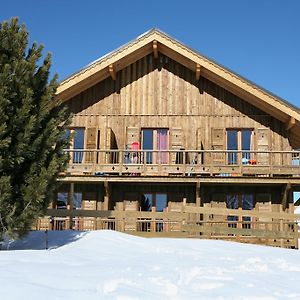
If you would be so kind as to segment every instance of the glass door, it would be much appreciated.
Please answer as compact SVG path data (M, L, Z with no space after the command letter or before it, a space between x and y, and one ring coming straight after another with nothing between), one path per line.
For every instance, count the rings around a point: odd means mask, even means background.
M157 145L156 149L159 150L168 150L168 130L166 129L157 129ZM166 152L158 152L157 155L157 163L166 164L168 163L168 153Z
M153 130L151 129L143 129L142 132L142 146L143 150L153 150ZM153 162L153 152L151 151L147 151L146 154L146 163L148 164L152 164Z
M229 165L246 164L250 162L251 156L250 152L248 152L252 150L252 134L253 130L249 129L231 129L227 130L227 150L234 150L234 152L228 152L228 156L227 160ZM241 151L242 152L237 152L237 150ZM245 152L242 151L244 150Z
M72 131L74 132L73 149L75 150L73 154L73 163L82 163L83 159L83 151L79 151L84 149L84 132L85 132L84 128L76 128Z
M168 153L166 152L159 152L159 150L168 150L168 129L142 129L142 149L145 150L151 150L146 152L146 163L149 164L164 164L168 163Z

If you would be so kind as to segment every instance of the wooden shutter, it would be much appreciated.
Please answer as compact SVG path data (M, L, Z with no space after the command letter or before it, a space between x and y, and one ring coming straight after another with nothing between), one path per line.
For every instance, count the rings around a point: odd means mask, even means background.
M127 149L129 149L130 151L132 143L136 142L140 142L140 129L136 127L127 127L127 132L126 145Z
M184 149L184 139L183 130L180 128L173 128L171 131L171 150L177 150ZM183 154L178 154L174 152L174 153L171 154L171 160L172 164L175 164L176 162L176 154L178 159L178 155L182 155Z
M111 150L113 145L113 133L111 128L106 128L105 146L106 151L107 150ZM112 152L107 151L106 153L105 151L105 159L106 163L112 163L113 161L113 157Z
M86 147L88 149L95 150L97 145L97 132L95 127L90 127L92 128L87 128L86 133L87 142ZM93 152L87 152L86 155L86 162L89 163L90 163L94 162L95 158L95 153Z
M259 128L256 130L257 150L258 151L268 151L270 150L269 143L269 132L270 132L268 128ZM267 153L258 153L257 156L257 164L264 165L268 165L269 163L269 154Z
M225 132L223 128L212 128L211 135L211 146L212 150L225 150ZM225 153L212 153L211 157L212 159L212 163L215 164L225 164Z
M110 150L112 148L112 144L113 134L111 128L106 128L106 133L105 146L106 150Z

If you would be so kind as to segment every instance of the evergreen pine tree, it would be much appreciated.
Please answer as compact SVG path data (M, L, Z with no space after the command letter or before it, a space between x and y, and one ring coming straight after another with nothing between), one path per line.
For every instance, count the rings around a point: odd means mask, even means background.
M51 57L50 53L39 65L43 48L35 43L29 48L28 43L28 33L24 25L20 26L16 17L9 22L0 23L0 237L5 233L12 237L18 237L27 233L36 218L44 214L50 200L57 185L57 174L65 169L68 158L62 151L68 141L64 140L65 128L69 121L69 113L55 97L57 85L57 76L49 80L49 71L51 64Z

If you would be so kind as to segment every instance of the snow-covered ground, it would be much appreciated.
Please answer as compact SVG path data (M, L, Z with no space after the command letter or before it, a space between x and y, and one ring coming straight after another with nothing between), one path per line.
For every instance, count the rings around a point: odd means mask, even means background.
M247 299L255 300L284 299L300 299L300 251L211 240L181 239L144 239L112 231L77 232L67 231L63 232L49 232L49 250L43 250L45 232L32 232L25 240L11 243L9 251L0 251L0 300L23 299L55 300L59 299L70 300L117 299L121 300L138 299Z

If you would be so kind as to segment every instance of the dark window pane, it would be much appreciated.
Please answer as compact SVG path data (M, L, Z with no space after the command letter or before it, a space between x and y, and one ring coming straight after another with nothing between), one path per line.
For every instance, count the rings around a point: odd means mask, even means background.
M163 212L164 210L167 206L167 195L165 194L156 194L156 211L159 212Z
M229 194L226 196L227 208L232 209L238 209L238 195L233 194Z
M82 204L82 193L74 193L73 196L73 208L77 209L81 208Z
M227 133L227 150L238 150L238 131L236 130L228 130ZM237 160L238 154L233 152L229 152L228 155L228 163L231 164L237 164Z
M146 150L153 150L153 130L151 129L144 129L142 130L143 144L143 149ZM146 163L152 164L152 152L147 152L146 155Z
M253 194L242 194L242 209L245 210L252 210L254 206L254 198ZM242 218L244 222L249 222L251 221L251 217L249 216L243 216ZM243 224L243 228L246 228L250 229L251 227L251 223L245 223L247 224Z
M254 205L254 198L253 194L243 194L242 197L242 209L245 210L252 210Z
M241 140L242 145L242 149L240 150L251 150L251 139L252 131L250 130L242 130L241 133L242 142ZM250 160L250 153L248 152L243 152L242 154L242 158Z
M227 194L229 195L226 195L226 202L227 208L232 209L238 209L238 195L231 194ZM230 215L227 218L229 222L228 226L231 227L236 227L237 225L238 224L232 222L238 221L238 216Z
M84 149L84 128L78 128L74 129L74 139L73 148L74 150L79 149ZM74 151L73 158L73 163L81 163L83 158L83 151Z
M84 147L84 128L77 128L75 129L74 130L74 134L75 132L74 139L74 149L83 149Z
M141 204L141 211L150 211L151 213L152 209L152 194L144 194L142 195Z
M68 197L68 193L66 192L60 192L58 193L57 194L57 199L56 206L59 210L60 207L61 209L64 208L64 209L67 208Z

